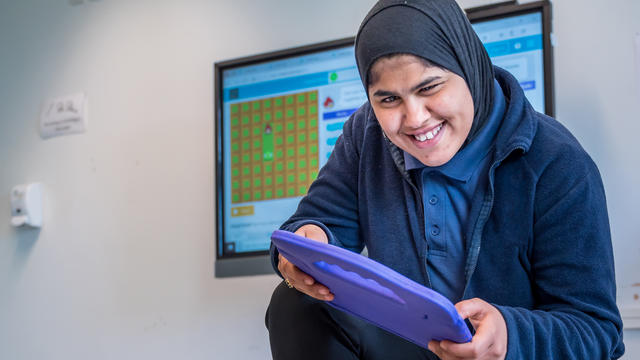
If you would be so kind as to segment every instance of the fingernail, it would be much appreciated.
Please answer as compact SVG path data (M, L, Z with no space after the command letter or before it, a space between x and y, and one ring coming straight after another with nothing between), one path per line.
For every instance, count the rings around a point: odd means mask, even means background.
M309 278L306 278L304 281L306 285L311 285L313 284L313 280Z
M330 292L326 289L321 289L320 288L319 293L323 295L326 295Z

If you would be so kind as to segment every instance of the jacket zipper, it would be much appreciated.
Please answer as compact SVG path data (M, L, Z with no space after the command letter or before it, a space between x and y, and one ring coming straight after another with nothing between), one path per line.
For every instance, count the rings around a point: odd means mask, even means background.
M466 271L466 283L463 292L463 298L464 298L472 276L477 266L477 258L478 258L481 246L481 239L484 227L488 219L493 206L494 196L494 179L495 169L514 151L518 149L525 151L524 147L519 145L520 146L516 146L497 161L493 163L489 171L489 193L488 197L480 211L478 222L472 234L472 239L471 237L472 244L469 253L469 260L468 264L471 264L471 268ZM478 238L476 247L474 244L474 239Z
M408 172L404 177L413 190L415 195L417 196L419 208L421 210L420 214L420 221L418 222L420 233L421 238L426 245L425 251L424 268L424 274L427 285L430 288L432 288L428 271L428 267L427 260L429 248L425 233L424 214L424 205L422 195L416 185L412 183L410 176L409 177Z

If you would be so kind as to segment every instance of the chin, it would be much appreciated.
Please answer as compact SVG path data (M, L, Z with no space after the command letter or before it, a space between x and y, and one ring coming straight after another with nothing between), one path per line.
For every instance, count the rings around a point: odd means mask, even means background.
M431 167L435 167L440 166L445 164L453 158L453 154L452 156L444 156L424 158L416 158L418 159L425 165Z
M426 166L433 167L437 167L445 164L448 161L429 161L427 162L423 162Z

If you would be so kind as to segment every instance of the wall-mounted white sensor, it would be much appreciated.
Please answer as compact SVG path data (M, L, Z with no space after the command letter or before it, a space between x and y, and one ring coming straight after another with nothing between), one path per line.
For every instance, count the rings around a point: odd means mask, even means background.
M11 208L11 224L16 227L27 225L33 227L42 227L42 184L38 183L32 183L30 184L18 185L12 188L10 196Z

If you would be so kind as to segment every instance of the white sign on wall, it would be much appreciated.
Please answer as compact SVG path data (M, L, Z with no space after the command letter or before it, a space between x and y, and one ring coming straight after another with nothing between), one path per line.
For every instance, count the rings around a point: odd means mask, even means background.
M42 111L40 125L40 136L45 139L57 136L82 133L86 132L87 126L87 103L85 93L78 93L50 99L44 103L44 107Z

